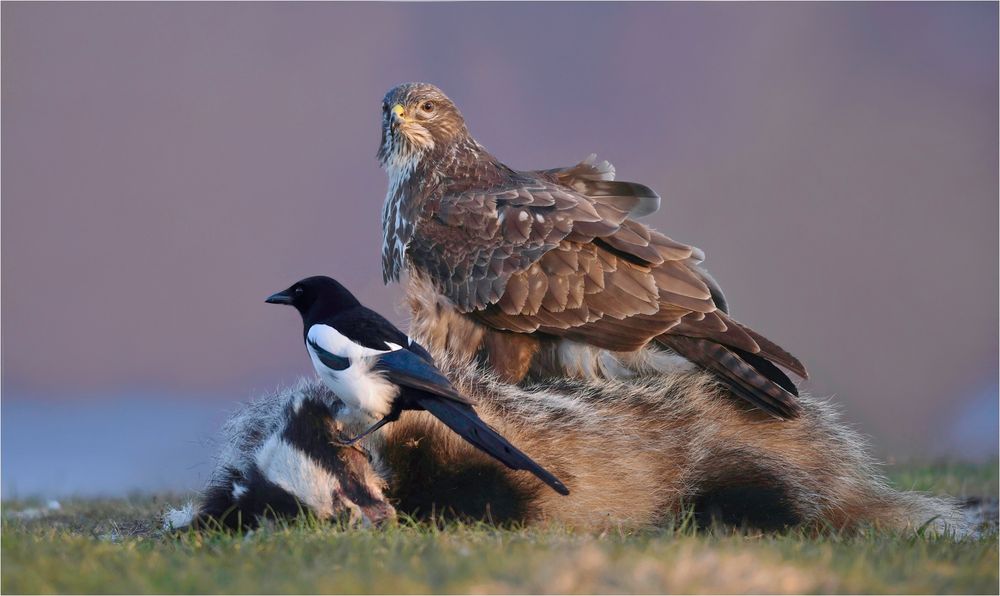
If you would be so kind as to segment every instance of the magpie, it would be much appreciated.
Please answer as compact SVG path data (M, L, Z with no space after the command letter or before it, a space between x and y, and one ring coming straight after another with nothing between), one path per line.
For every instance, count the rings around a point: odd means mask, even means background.
M296 308L302 317L304 340L313 365L320 378L349 408L378 421L359 435L342 443L352 444L398 418L404 410L426 410L467 441L512 469L529 471L563 496L569 493L567 487L553 475L529 458L483 421L473 409L474 401L461 394L436 366L430 353L373 310L366 308L340 282L325 276L314 276L302 280L266 299L268 303L289 305Z

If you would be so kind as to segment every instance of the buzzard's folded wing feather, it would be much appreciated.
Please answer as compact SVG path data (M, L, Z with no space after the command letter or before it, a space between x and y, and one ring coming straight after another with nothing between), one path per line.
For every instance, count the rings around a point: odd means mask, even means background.
M495 189L443 193L431 207L406 249L411 260L461 312L470 314L492 328L524 333L540 332L616 351L634 351L654 339L723 377L736 393L780 417L795 416L794 396L785 389L791 382L771 361L805 376L801 363L778 346L728 317L728 306L717 283L698 266L704 257L700 250L675 241L628 218L637 204L626 195L615 195L605 174L587 166L570 172L563 170L512 174L512 179L495 185Z

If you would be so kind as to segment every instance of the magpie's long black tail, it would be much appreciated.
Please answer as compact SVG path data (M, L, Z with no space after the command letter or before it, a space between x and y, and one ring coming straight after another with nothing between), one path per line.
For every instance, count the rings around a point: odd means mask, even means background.
M471 406L432 395L425 394L415 399L418 404L467 441L512 469L529 471L562 495L569 495L569 490L562 482L519 450L482 420L478 416Z

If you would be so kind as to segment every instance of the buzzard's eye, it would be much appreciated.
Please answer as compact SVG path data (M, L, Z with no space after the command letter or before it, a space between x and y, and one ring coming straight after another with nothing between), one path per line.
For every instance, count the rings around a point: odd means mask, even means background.
M421 107L422 110L429 113L434 111L435 105L434 107L434 103L430 101L425 101Z

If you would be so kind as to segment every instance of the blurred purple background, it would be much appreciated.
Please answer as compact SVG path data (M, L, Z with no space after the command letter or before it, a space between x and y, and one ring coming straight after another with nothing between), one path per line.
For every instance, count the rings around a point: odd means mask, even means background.
M375 161L381 96L389 87L409 79L436 82L459 104L479 140L514 167L537 168L571 164L593 151L616 164L620 178L648 183L665 198L661 211L645 220L671 236L704 249L739 318L799 355L814 374L807 390L833 398L882 455L900 459L936 456L994 458L997 450L998 276L998 16L996 3L623 4L3 3L2 12L3 495L196 486L212 447L205 440L236 401L310 373L295 312L266 305L263 297L305 275L330 273L371 305L405 324L401 286L383 287L379 274L380 210L386 183Z

